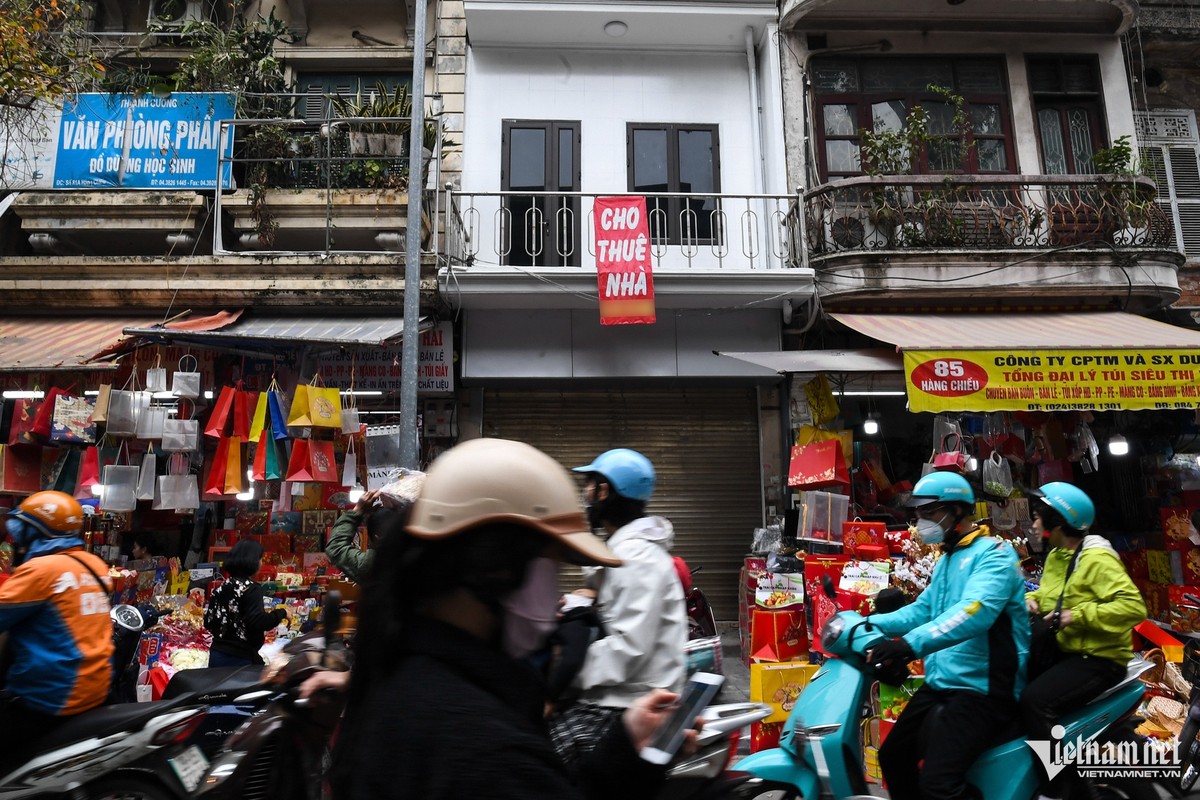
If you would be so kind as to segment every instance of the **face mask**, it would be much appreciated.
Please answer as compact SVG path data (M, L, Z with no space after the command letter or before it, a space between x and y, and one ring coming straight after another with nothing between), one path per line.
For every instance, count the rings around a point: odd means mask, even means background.
M555 628L559 595L558 578L558 561L548 558L536 558L529 564L524 583L501 601L501 605L505 612L502 636L502 647L507 654L516 659L524 658L541 648L546 638Z
M946 529L943 524L945 520L945 512L943 512L942 517L943 522L936 522L930 519L924 518L919 518L917 522L917 530L924 544L940 544L945 541Z

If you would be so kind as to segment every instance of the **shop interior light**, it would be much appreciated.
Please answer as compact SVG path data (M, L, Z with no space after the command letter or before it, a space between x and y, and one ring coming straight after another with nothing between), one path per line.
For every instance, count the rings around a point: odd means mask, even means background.
M2 395L4 399L42 399L44 396L44 392L39 390L5 390Z
M253 489L247 489L246 491L240 492L235 495L236 499L243 502L251 500L254 498L254 493Z
M1129 450L1129 445L1127 440L1123 435L1115 434L1109 440L1107 446L1110 453L1115 456L1120 456L1128 454Z
M103 494L103 484L99 483L95 483L91 485L91 491L94 496L99 497Z
M205 399L211 399L214 397L214 393L210 390L205 390L207 391L204 391L203 395Z
M864 421L862 427L864 435L875 435L879 433L880 427L879 421L874 413L871 413Z
M348 493L348 499L351 504L357 504L361 499L365 493L364 487L360 484L355 484L353 488Z
M152 394L152 399L176 399L177 397L173 392L169 391L160 391Z
M376 390L341 390L339 395L346 396L352 395L355 396L382 396L384 391Z
M905 390L885 390L881 389L873 390L852 390L835 390L834 394L845 397L862 396L905 396Z

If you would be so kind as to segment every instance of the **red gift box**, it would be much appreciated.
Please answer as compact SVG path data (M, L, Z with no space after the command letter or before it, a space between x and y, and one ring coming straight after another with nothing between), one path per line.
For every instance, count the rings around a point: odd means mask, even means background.
M751 658L762 661L789 661L806 653L809 645L803 606L794 606L781 609L769 609L756 608L751 611Z
M889 557L889 549L886 545L880 544L861 544L854 547L854 554L856 559L864 561L886 561Z
M806 599L811 604L816 596L823 596L821 577L828 574L836 588L838 584L844 566L852 557L847 554L834 554L820 555L810 554L805 557L804 566Z
M886 522L867 522L856 519L842 523L843 545L846 552L855 552L855 548L860 545L885 545L884 535L886 531Z
M1129 575L1135 582L1140 580L1145 581L1149 581L1149 569L1145 550L1138 550L1134 551L1125 551L1119 553Z

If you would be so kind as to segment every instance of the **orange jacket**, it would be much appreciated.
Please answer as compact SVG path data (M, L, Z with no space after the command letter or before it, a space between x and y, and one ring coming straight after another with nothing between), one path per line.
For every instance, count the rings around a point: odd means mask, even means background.
M108 586L97 586L96 580L81 561L87 563L105 581L108 567L102 560L77 547L31 558L16 569L0 587L0 631L9 631L8 646L13 652L13 663L7 675L7 690L38 712L63 716L77 714L104 703L111 682L112 630L109 615Z

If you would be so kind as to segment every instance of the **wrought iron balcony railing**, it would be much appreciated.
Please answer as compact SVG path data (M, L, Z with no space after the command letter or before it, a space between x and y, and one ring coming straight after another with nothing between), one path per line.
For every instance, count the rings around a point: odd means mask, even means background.
M725 270L769 270L797 266L796 197L792 195L756 195L677 193L665 192L646 197L652 267L656 270L718 269ZM573 192L451 192L447 202L444 226L446 240L444 249L450 265L481 265L566 268L592 266L595 258L594 209L596 197L620 195Z
M926 175L851 178L815 188L804 196L804 236L814 268L822 261L861 251L1044 249L1084 247L1175 249L1172 222L1156 200L1155 184L1149 179L1091 175L1064 176Z

